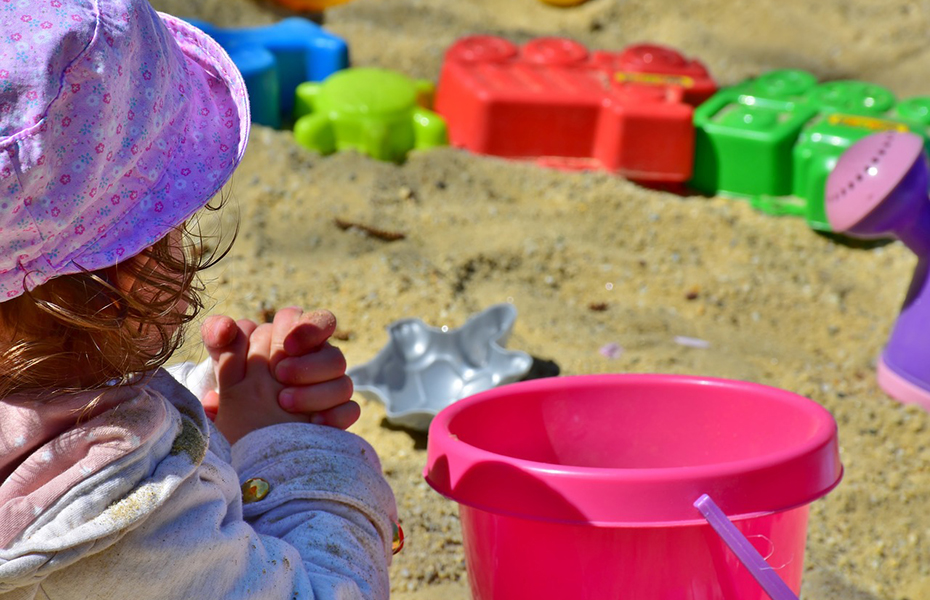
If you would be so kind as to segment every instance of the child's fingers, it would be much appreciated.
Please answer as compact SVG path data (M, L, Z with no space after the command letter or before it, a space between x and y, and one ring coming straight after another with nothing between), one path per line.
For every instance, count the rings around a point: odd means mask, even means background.
M312 385L285 388L279 392L278 397L279 405L285 410L292 413L310 414L327 410L349 401L354 390L351 379L347 376L343 376L336 379Z
M207 318L201 327L201 335L205 346L212 356L214 352L218 352L233 342L238 334L238 328L234 320L227 316L223 315L214 315Z
M205 347L214 363L214 371L218 389L222 390L226 387L239 383L245 375L247 354L249 347L249 337L256 324L248 320L241 320L237 322L226 316L211 316L204 322L201 331Z
M242 319L234 322L230 317L222 315L215 315L207 318L201 328L201 335L205 347L213 359L233 343L240 344L247 341L252 332L257 327L255 323L247 319Z
M254 331L258 326L256 323L248 319L241 319L235 322L238 327L240 332L244 334L246 338L249 338Z
M273 365L286 356L285 345L286 338L297 325L301 317L304 313L302 309L295 307L288 307L277 311L274 316L273 323L273 331L271 344L272 360Z
M282 346L288 356L299 356L314 351L330 338L336 330L336 318L329 310L318 310L307 313L303 313L286 334Z
M344 430L347 429L357 421L360 416L361 410L359 405L354 401L349 401L334 407L330 409L313 414L310 418L311 423L328 426Z
M214 390L207 391L201 401L205 413L211 420L215 420L219 410L219 396L218 392Z
M249 365L260 365L267 370L272 350L273 328L272 324L260 324L250 334L247 358Z
M339 378L345 374L347 365L345 357L340 349L325 342L318 350L304 355L284 358L276 366L274 372L276 379L284 385L299 386L315 384Z

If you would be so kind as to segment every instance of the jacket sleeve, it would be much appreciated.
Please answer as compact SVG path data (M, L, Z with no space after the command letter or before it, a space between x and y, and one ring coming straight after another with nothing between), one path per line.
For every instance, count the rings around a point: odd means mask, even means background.
M239 476L240 484L257 477L269 484L267 496L243 505L244 518L262 535L282 540L293 546L299 553L316 596L323 598L389 598L388 568L392 555L393 522L397 517L393 493L382 475L380 463L374 450L358 436L330 427L292 423L256 430L232 446L232 464Z
M138 600L205 598L255 600L386 600L389 596L388 568L391 561L392 520L396 518L395 500L372 447L356 435L332 428L307 424L281 424L254 431L232 446L232 464L212 450L219 439L210 439L206 449L206 420L191 396L189 408L180 407L159 451L149 454L157 465L134 483L132 492L113 504L98 520L119 520L109 528L120 533L114 543L101 539L83 546L72 567L56 569L41 585L48 598L131 598ZM240 483L259 477L270 486L266 497L243 505ZM55 560L73 563L60 552Z
M380 463L374 450L359 437L331 427L297 424L284 424L253 432L237 442L230 453L229 444L211 423L211 449L224 460L231 461L241 484L256 477L268 483L270 491L267 497L244 506L244 517L260 533L284 540L298 548L308 570L335 586L341 578L356 579L364 598L388 598L387 568L392 555L393 523L397 517L394 496L382 475ZM169 373L199 399L215 385L211 360L198 363L182 363L168 368Z

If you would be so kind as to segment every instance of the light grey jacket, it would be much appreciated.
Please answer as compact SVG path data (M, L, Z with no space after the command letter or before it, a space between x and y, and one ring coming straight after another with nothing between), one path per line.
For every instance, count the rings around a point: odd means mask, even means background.
M165 371L158 371L146 382L105 392L93 412L78 421L76 411L88 400L78 395L35 411L36 404L17 398L0 401L0 599L96 600L307 599L388 599L394 498L373 449L359 437L337 429L306 424L284 424L256 430L231 447L206 418L197 397ZM251 478L265 479L271 491L260 501L243 504L240 484ZM203 388L206 369L186 364L175 372Z

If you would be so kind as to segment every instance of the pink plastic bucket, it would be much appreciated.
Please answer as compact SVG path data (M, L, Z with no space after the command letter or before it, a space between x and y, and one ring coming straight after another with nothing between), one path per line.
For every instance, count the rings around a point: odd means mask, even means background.
M815 402L784 390L743 382L682 376L650 375L597 375L547 379L508 385L461 400L440 412L430 426L425 477L434 489L459 503L470 586L476 600L511 600L561 598L600 600L623 598L658 600L769 600L767 595L692 505L707 492L796 594L800 592L809 503L829 492L843 477L833 416Z

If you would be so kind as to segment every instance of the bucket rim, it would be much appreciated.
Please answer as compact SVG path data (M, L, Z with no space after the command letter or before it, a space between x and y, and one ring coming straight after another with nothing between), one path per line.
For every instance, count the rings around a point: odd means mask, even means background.
M835 488L842 480L843 470L839 455L836 422L826 409L814 401L786 390L746 381L701 376L696 375L625 374L577 375L522 382L489 390L456 402L440 412L430 425L424 478L435 491L461 504L490 512L546 521L612 526L646 526L705 523L692 503L703 493L708 493L729 517L743 519L784 511L813 502ZM811 419L812 431L803 442L759 456L701 465L637 468L604 468L553 464L500 455L459 439L448 430L455 417L474 405L510 395L567 390L580 386L632 386L645 384L680 387L711 386L787 403ZM507 498L519 496L514 479L531 480L551 501L534 497L516 507ZM493 493L484 492L473 482L478 472L488 481L486 486L495 488ZM505 471L511 476L494 474Z
M424 477L428 485L435 491L446 498L468 508L511 518L555 524L588 526L608 528L667 528L697 526L710 526L704 517L688 519L650 521L646 520L637 521L633 520L619 521L614 520L606 521L601 520L556 518L522 513L472 501L465 501L451 497L435 486L434 482L429 479L427 469L424 469ZM734 522L744 521L772 516L805 507L829 493L841 482L843 471L831 487L816 497L788 506L773 510L736 514L726 514L727 518Z

